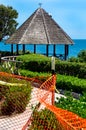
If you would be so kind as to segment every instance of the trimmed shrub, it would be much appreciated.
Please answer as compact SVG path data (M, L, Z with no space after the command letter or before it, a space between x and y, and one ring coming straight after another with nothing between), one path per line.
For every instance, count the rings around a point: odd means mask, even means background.
M84 63L77 63L73 62L61 61L56 61L56 72L60 74L68 75L75 76L81 78L86 78L86 72L85 74L86 70L86 64ZM83 68L83 69L82 70L82 68Z
M5 115L11 115L13 113L19 113L23 112L26 108L26 106L28 102L27 98L28 100L28 98L26 94L22 92L15 92L17 93L12 92L11 93L7 95L6 99L2 106L1 111L2 114Z
M34 110L33 113L32 118L32 122L30 128L30 130L34 129L35 130L46 130L44 129L51 130L59 130L57 129L63 130L63 128L59 122L58 121L54 113L48 110L49 109L45 109L41 111Z
M31 78L35 78L39 80L40 81L44 82L50 75L50 73L45 72L47 73L37 72L36 72L24 70L19 70L21 75L24 76Z
M23 61L23 62L20 66L20 68L25 69L32 71L44 72L52 70L51 69L51 61L50 63L51 59L43 55L35 54L29 54L27 55L23 55L18 57L17 60L19 61Z
M56 86L58 90L58 87L60 89L72 91L80 93L85 92L86 92L86 80L84 79L79 79L78 77L63 75L57 74ZM43 80L44 81L43 79L45 79L45 80L50 76L52 75L49 73L43 73L35 72L24 70L20 70L20 74L24 76L31 77L38 77L39 80ZM42 79L41 77L46 77Z
M21 70L22 69L24 69L32 71L43 72L51 72L51 61L50 57L42 56L44 55L33 54L29 54L27 55L20 56L16 59L24 62L20 65ZM57 73L65 75L69 75L74 76L81 78L86 78L86 64L84 63L69 62L67 61L61 61L56 58L55 68L57 69L55 69L56 73Z
M70 76L63 75L65 76L61 75L58 75L57 78L56 84L57 90L59 88L60 89L72 91L79 93L81 93L86 92L86 80L84 79L80 79L76 77Z
M2 83L4 82L0 82L0 91L1 89L0 94L0 95L1 100L4 96L4 100L3 105L2 103L0 110L1 108L1 112L0 113L3 115L10 115L14 113L19 113L23 112L26 108L27 104L28 103L30 99L31 93L32 88L30 83L27 81L14 78L10 77L11 76L7 77L4 75L5 76L1 76L0 79L1 80L5 82L5 84ZM2 78L5 77L4 79Z

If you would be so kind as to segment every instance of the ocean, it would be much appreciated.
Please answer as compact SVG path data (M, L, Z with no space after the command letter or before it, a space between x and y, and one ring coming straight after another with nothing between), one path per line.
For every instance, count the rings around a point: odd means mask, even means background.
M86 50L86 39L74 39L73 42L74 40L74 45L69 45L69 57L68 55L69 58L73 56L73 57L77 57L78 53L82 50ZM37 45L36 48L36 53L42 54L46 54L46 45ZM0 51L11 51L11 45L9 44L5 44L4 42L0 42ZM56 45L56 54L64 54L64 45ZM30 51L31 52L35 51L34 50L34 46L30 44L31 45L26 45L25 49ZM53 55L53 45L50 44L49 47L49 56ZM22 50L22 46L23 45L19 44L19 50ZM14 53L16 50L16 45L14 45Z

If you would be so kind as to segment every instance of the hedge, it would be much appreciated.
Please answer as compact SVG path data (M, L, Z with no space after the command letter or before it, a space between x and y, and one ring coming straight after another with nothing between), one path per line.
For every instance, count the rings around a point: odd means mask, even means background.
M20 65L17 66L20 66L21 69L26 69L31 71L42 72L50 72L51 70L51 58L49 57L43 56L45 55L34 54L30 54L26 55L23 55L18 57L17 60L22 61L24 62ZM56 62L55 66L56 70L55 68L56 73L74 76L81 78L86 78L86 64L84 63L69 62L67 61L61 61L56 58Z
M74 76L81 78L86 78L86 64L84 63L68 62L66 61L56 61L56 72L60 74L64 74Z
M23 62L20 66L20 68L29 70L33 71L42 72L50 71L51 69L50 58L47 57L43 55L37 54L31 54L27 55L23 55L18 57L17 60L19 61L23 61Z
M79 93L81 93L86 92L86 80L84 79L80 79L77 77L62 75L58 74L57 77L56 85L57 89L59 88L60 89L72 91Z
M86 92L86 80L84 79L79 79L78 77L63 75L57 74L56 86L58 90L58 87L60 89L72 91L80 93ZM50 76L52 75L49 73L41 73L35 72L24 70L20 70L20 74L24 76L33 77L39 77L39 79L41 79L40 76L43 76L44 77L45 75L46 79Z

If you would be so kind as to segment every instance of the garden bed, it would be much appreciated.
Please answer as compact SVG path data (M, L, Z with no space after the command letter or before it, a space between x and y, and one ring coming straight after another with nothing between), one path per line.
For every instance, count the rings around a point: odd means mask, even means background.
M8 76L4 74L5 75L0 75L0 115L9 115L23 112L26 108L27 105L29 101L31 96L31 92L32 88L30 82L25 80L18 79L8 75Z

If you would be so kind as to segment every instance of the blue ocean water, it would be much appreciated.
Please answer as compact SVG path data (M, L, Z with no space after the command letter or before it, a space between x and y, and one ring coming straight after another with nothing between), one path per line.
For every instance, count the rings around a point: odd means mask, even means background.
M73 42L74 40L74 45L70 45L69 48L69 57L75 56L76 57L78 53L82 50L86 50L86 39L74 39ZM11 44L5 44L4 42L0 42L0 51L11 51ZM46 45L37 45L36 48L36 52L42 54L46 54ZM56 54L64 54L64 45L56 45ZM30 44L31 45L26 45L25 49L30 51L33 52L34 50L34 46ZM53 55L53 45L50 44L49 47L49 55ZM19 50L22 50L22 46L23 45L19 44ZM14 53L16 50L16 46L14 43Z

